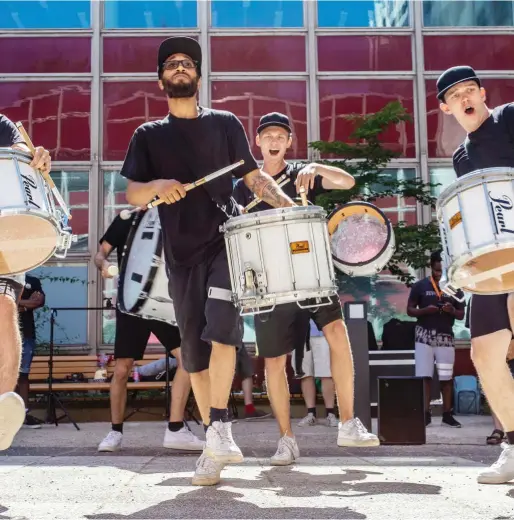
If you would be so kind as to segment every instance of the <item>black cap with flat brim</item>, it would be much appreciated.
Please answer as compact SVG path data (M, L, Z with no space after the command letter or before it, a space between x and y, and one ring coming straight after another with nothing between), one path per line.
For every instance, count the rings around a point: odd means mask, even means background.
M443 72L437 81L437 98L442 102L444 102L444 96L449 89L458 84L467 81L475 81L481 88L481 82L473 68L469 66L455 66Z
M162 68L167 59L171 56L180 53L189 56L197 65L197 70L200 75L202 60L202 52L198 41L190 37L172 37L163 41L159 47L158 56L158 74L161 78Z
M285 115L277 112L273 112L265 115L261 117L257 131L257 135L261 132L266 128L273 126L282 127L290 133L292 133L289 118Z

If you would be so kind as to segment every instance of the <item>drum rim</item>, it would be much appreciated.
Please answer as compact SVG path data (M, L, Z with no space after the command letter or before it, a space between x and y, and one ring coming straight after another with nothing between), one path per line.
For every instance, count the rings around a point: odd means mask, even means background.
M130 310L125 306L124 297L125 273L128 261L128 256L127 252L130 251L137 231L144 217L151 211L159 211L155 208L145 211L141 211L134 219L132 223L132 227L127 238L122 255L119 278L118 291L118 306L120 310L125 313L131 313L136 314L143 306L147 299L139 296L134 306ZM143 288L143 292L149 293L152 286L158 269L158 265L152 265L146 282ZM163 245L162 231L160 231L155 255L161 256Z
M29 165L32 160L32 156L27 152L17 149L6 147L0 147L0 159L5 158L9 156L15 155L20 157L26 160L22 161L25 162Z
M307 206L297 206L282 208L274 208L252 213L244 214L233 217L226 221L223 225L223 229L226 234L242 228L237 227L244 223L246 224L250 221L258 219L271 219L271 217L280 217L284 215L292 214L296 213L300 214L305 213L315 215L319 212L319 217L323 218L326 214L326 210L320 206L312 205ZM280 222L280 218L278 218L276 222Z
M512 174L514 177L514 167L488 167L490 168L479 169L475 170L455 179L452 183L443 190L438 197L436 203L436 212L439 212L448 201L447 200L462 190L459 188L472 187L471 185L484 184L476 181L482 178L483 175L490 175L491 179L486 182L492 182L501 181L501 178L495 178L495 174Z
M391 242L391 235L393 234L392 225L390 221L382 210L373 204L365 201L354 201L352 202L348 202L333 210L329 216L328 222L339 212L346 207L360 205L371 207L379 213L383 217L386 224L387 232L387 238L385 243L379 252L374 257L367 261L363 262L352 263L346 262L337 257L333 252L331 257L336 261L343 265L351 267L360 267L365 266L379 259L387 250Z

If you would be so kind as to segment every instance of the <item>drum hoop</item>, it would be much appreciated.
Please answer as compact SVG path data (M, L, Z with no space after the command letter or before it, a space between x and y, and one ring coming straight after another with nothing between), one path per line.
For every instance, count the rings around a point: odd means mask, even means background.
M332 258L343 265L351 267L357 267L366 266L380 258L388 249L391 243L392 227L391 223L382 210L369 202L361 201L357 202L349 202L334 210L332 212L329 216L328 220L329 226L331 220L337 216L345 208L352 206L364 206L372 208L376 212L383 218L387 229L387 238L384 245L378 253L372 258L364 262L350 263L342 260L332 253ZM331 238L333 233L329 233Z
M299 220L308 220L304 217L315 218L326 218L326 212L323 207L311 205L306 207L302 206L283 208L276 208L253 213L246 214L231 218L223 224L223 231L228 234L239 231L251 226L271 223L289 222L296 220L290 216L295 214ZM284 221L284 216L290 217L285 220ZM259 220L259 224L255 222ZM285 209L289 211L284 212Z
M132 226L127 239L122 256L119 279L118 290L118 303L119 309L123 312L136 314L143 306L147 299L139 296L134 306L130 310L125 306L124 297L125 274L129 256L126 252L130 251L138 229L143 219L147 212L141 212L133 219ZM143 288L143 292L149 293L152 287L158 269L158 265L152 265L148 277L147 281ZM163 247L162 230L158 239L156 251L156 256L161 256Z
M17 149L5 147L0 147L0 159L8 158L12 158L14 155L19 160L29 165L32 161L32 156L27 152Z
M510 175L514 177L514 168L508 167L492 167L483 169L475 170L458 178L443 190L438 197L436 203L436 212L438 212L448 201L452 197L466 189L482 184L485 182L495 182L505 180L507 180L508 176ZM484 180L484 176L488 177L487 181Z

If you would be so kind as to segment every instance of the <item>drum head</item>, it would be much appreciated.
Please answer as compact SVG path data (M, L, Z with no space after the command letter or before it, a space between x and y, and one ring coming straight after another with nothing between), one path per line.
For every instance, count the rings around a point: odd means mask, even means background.
M134 220L123 253L120 276L119 293L119 299L120 311L136 313L143 305L151 288L158 266L155 257L160 259L162 251L162 239L160 222L156 207L138 215Z
M370 203L363 202L347 203L332 213L329 218L328 229L330 236L331 248L334 264L345 273L351 272L356 275L368 275L380 271L388 262L394 249L394 237L390 222L382 211ZM383 265L372 268L373 273L368 272L364 267L373 265L384 255ZM364 268L359 273L358 267ZM391 254L386 254L390 248Z
M22 212L15 214L0 215L0 275L24 273L44 264L55 252L58 242L58 229L55 223L51 220L42 216Z

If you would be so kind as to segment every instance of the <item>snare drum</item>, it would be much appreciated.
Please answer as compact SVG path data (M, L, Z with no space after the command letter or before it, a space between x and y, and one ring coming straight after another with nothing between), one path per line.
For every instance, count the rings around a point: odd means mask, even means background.
M453 295L459 289L478 294L500 294L514 291L514 168L489 168L472 172L456 180L442 192L437 201L437 218L439 223L444 256L445 275L440 283L442 290Z
M395 238L393 229L389 220L380 209L367 202L351 202L332 212L328 222L328 231L330 235L330 244L334 265L345 274L352 276L372 276L381 272L389 261L395 250Z
M0 173L2 180L2 188L0 192L0 275L25 273L43 264L53 255L63 259L72 242L71 230L67 225L67 217L56 209L50 190L43 178L30 164L32 159L29 154L9 148L0 148Z
M302 308L317 307L330 303L329 297L337 294L335 275L331 259L326 221L326 212L319 206L274 209L238 216L229 220L221 228L225 235L232 287L236 304L241 308L241 314L256 314L272 311L276 305L295 302ZM303 301L312 298L316 301L308 302Z
M164 257L161 227L157 207L149 210L140 212L133 218L132 227L123 250L118 291L118 305L121 312L134 315L146 319L151 319L165 322L173 325L177 325L173 303L169 295L168 279Z

